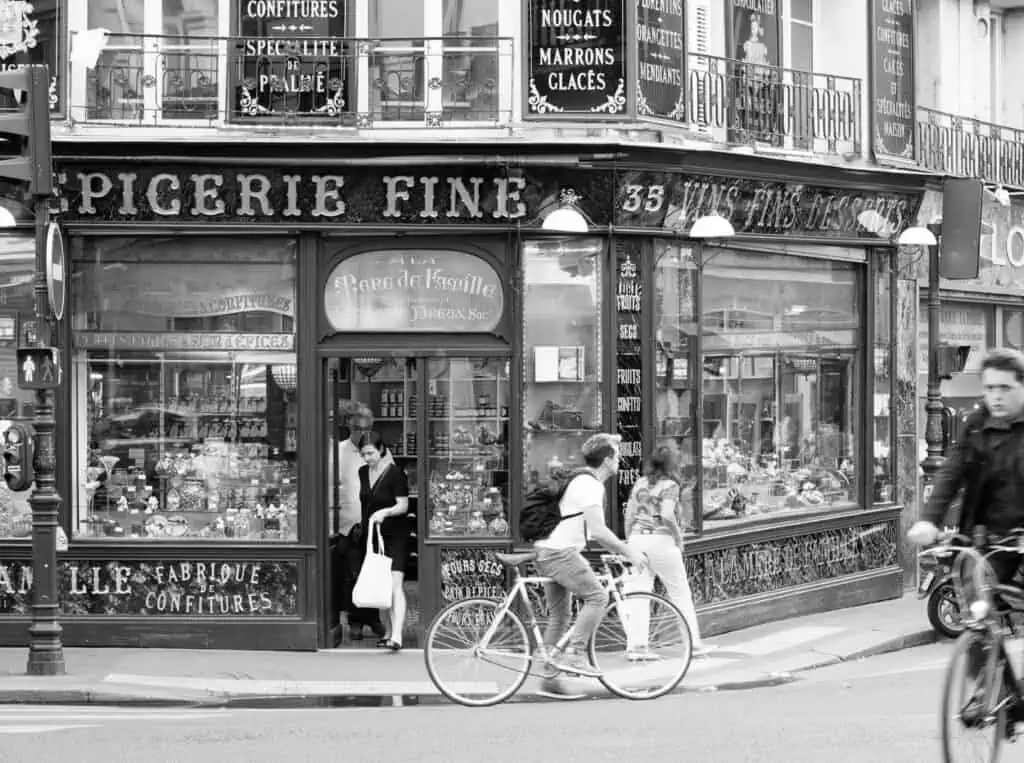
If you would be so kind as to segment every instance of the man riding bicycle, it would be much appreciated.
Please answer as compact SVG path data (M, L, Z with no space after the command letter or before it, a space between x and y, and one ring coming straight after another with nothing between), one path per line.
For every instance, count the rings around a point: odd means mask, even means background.
M544 644L551 662L556 668L578 675L596 677L601 673L586 657L586 647L598 625L608 602L608 594L583 554L589 536L607 550L621 555L638 567L644 564L642 555L616 536L606 525L604 507L606 494L605 483L619 471L619 436L601 433L592 436L583 443L581 450L587 469L573 478L566 487L559 504L562 519L549 536L534 542L537 572L552 580L543 586L551 617L544 633ZM571 620L571 595L581 598L582 606L572 630L571 637L564 654L552 653ZM556 679L546 679L543 689L561 694L561 686Z
M982 363L983 405L969 415L962 434L936 474L932 494L922 512L922 519L910 528L907 538L918 545L932 545L939 537L939 525L954 499L963 490L959 521L959 533L971 537L975 525L981 525L994 535L1006 535L1016 528L1024 527L1024 386L1024 354L1007 348L989 350ZM1021 557L1016 553L995 553L988 558L1000 583L1011 583L1020 565ZM1018 706L1013 714L1016 721L1024 721L1024 706ZM971 660L977 670L983 662L983 655L976 655Z

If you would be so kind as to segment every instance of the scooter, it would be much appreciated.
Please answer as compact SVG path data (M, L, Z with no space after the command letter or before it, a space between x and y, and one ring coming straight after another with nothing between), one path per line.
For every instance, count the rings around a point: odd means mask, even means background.
M959 598L955 590L952 573L954 562L961 551L960 547L945 542L921 551L918 555L922 574L917 594L919 599L927 599L927 617L934 630L941 635L955 639L965 630Z

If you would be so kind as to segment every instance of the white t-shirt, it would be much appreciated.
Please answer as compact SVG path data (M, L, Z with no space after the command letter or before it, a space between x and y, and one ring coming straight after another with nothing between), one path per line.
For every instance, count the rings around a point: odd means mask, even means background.
M554 549L562 549L571 548L582 551L587 545L587 527L604 526L604 503L606 496L604 484L591 474L582 474L573 479L567 488L560 503L560 512L563 517L582 512L581 516L565 519L559 524L548 538L535 541L535 547Z

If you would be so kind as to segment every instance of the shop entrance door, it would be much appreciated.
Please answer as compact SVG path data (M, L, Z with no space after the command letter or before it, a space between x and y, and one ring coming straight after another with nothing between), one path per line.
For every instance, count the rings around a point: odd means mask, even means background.
M352 441L367 424L381 435L397 467L403 470L409 487L408 550L404 571L407 614L402 640L405 647L419 646L424 628L443 599L439 566L443 554L450 556L461 546L489 539L508 541L509 446L512 397L510 359L504 355L445 357L425 353L418 356L380 357L337 357L327 359L327 414L330 421L327 463L331 573L328 617L333 630L327 646L358 647L377 645L371 627L359 627L361 621L373 621L370 613L354 611L350 599L351 584L358 571L359 554L351 542L351 526L361 515L357 488L351 484L362 461Z

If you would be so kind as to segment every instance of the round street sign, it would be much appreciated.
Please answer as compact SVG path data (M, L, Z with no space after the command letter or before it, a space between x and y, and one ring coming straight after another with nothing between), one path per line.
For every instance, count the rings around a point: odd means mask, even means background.
M62 320L65 311L66 293L66 264L63 234L59 224L51 221L48 228L46 242L46 270L47 290L51 309L57 322Z

